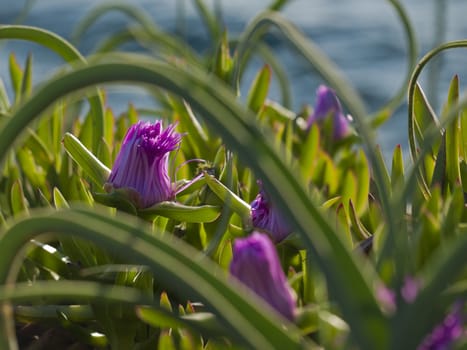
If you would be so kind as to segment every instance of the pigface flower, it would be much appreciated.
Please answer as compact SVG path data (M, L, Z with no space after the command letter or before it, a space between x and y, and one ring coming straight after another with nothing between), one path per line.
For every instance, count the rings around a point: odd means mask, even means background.
M285 275L280 264L278 256L275 247L267 235L256 232L248 237L235 240L233 247L233 258L230 265L230 273L261 297L283 316L290 320L294 319L295 301L294 292L289 286Z
M349 126L349 118L344 115L343 110L334 90L324 85L320 85L317 90L317 95L314 112L309 117L307 123L309 129L313 123L324 123L328 118L332 118L333 132L333 138L338 141L348 135L350 131Z
M387 287L383 284L378 284L376 288L376 296L382 307L386 312L393 313L397 308L397 293L393 290ZM399 294L401 298L405 303L409 304L414 302L422 286L421 281L414 277L410 276L406 276L403 284L400 289L400 293Z
M120 151L117 156L107 183L104 188L109 192L115 189L123 189L133 194L133 200L138 208L145 208L160 202L173 199L174 195L174 188L168 173L168 159L169 153L177 148L181 140L181 135L174 131L175 125L172 124L163 130L162 121L157 121L153 123L141 121L130 127L123 141Z
M421 288L421 284L420 281L415 278L410 276L406 276L404 280L404 284L401 288L401 294L403 299L406 303L410 303L414 302Z
M423 341L417 348L417 350L444 350L451 349L453 343L465 334L463 328L463 323L462 303L457 303L449 314L445 318L442 323L436 326L433 330Z
M281 214L277 207L273 203L265 192L260 181L258 182L260 190L254 201L251 204L251 215L253 226L259 229L263 229L269 233L274 242L280 242L290 234L292 230L290 225Z

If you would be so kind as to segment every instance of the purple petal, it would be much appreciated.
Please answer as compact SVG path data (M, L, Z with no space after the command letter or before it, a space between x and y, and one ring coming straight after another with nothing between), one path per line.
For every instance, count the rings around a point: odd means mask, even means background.
M314 112L309 117L307 122L308 128L315 123L324 121L324 119L328 117L333 118L333 136L336 141L348 135L349 131L349 118L344 115L343 110L334 90L324 85L320 85L317 90L317 95Z
M401 294L404 300L408 303L412 303L416 298L420 289L420 282L414 278L412 277L406 277L404 281L404 283L401 289Z
M395 292L384 285L382 284L383 285L378 285L376 289L376 296L377 300L381 303L385 310L389 311L390 312L394 312L396 309L396 296Z
M139 206L144 208L160 202L172 199L174 194L173 186L168 171L168 159L169 153L177 148L181 140L181 135L174 131L175 125L169 125L164 131L161 120L154 123L141 121L130 127L122 143L121 149L116 158L108 182L114 188L129 188L137 192L140 197L140 201Z
M423 341L418 347L417 350L445 350L450 349L451 345L464 334L463 326L462 303L457 303L454 308L446 317L443 322L436 326L433 330Z
M281 266L279 260L275 247L267 235L255 232L247 238L235 240L233 248L233 258L230 267L230 273L261 297L275 309L289 320L293 320L295 309L295 301L294 294L287 282L287 280Z
M271 236L274 242L279 242L286 238L292 231L291 227L290 225L267 195L262 187L261 183L259 181L260 190L254 201L251 204L251 215L254 228L255 227L267 231Z

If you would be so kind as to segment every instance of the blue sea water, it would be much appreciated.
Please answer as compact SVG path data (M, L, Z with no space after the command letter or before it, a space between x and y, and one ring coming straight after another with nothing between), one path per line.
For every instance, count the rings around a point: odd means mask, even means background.
M392 96L403 81L406 70L407 49L402 27L388 0L294 0L283 11L284 15L321 48L341 69L362 96L370 111L374 111ZM467 2L462 0L443 0L443 8L436 7L437 0L401 0L408 12L414 26L419 44L420 57L436 44L437 18L445 13L446 25L443 41L467 38L467 23L464 19L467 12ZM207 34L190 0L129 0L125 2L144 8L159 26L172 33L182 28L187 40L201 51L207 44ZM78 22L92 9L103 2L94 0L37 0L21 23L49 29L68 39ZM294 109L298 110L302 105L314 103L316 88L321 82L306 63L292 52L281 40L277 39L270 42L278 58L287 69L293 87ZM8 84L8 56L13 50L21 63L26 57L32 51L34 60L34 83L37 84L51 76L64 63L56 55L37 45L27 42L9 41L0 43L0 77ZM247 24L258 12L269 4L271 0L212 0L206 2L213 7L215 1L221 5L221 15L231 36L241 33ZM467 79L467 50L457 49L443 55L439 81L431 99L438 111L442 104L448 84L454 74L459 74L462 89ZM387 156L398 143L407 150L406 106L402 105L390 120L380 129L378 140ZM128 19L120 13L113 12L106 15L88 29L78 48L86 55L108 34L124 27ZM130 100L137 105L145 106L153 103L143 89L125 86L111 88L108 102L116 112L123 111ZM26 1L0 0L0 24L10 24L16 22ZM186 18L181 28L177 19L177 5L183 4ZM245 84L249 84L258 65L250 69L245 78ZM423 73L421 81L423 87L428 89L427 73ZM271 93L271 98L278 98L278 91L276 87Z

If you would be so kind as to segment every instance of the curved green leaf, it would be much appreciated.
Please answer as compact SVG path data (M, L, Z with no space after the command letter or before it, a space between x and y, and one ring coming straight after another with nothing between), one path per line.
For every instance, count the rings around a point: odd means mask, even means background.
M118 218L109 217L107 212L85 209L71 209L52 212L35 213L34 217L13 223L0 237L0 244L6 252L0 258L0 281L11 286L4 291L8 293L13 287L10 280L15 279L17 271L17 252L28 240L45 233L72 234L80 238L89 240L108 249L115 253L146 265L156 273L160 281L182 296L189 298L199 298L216 314L225 326L230 336L253 348L268 348L277 347L297 350L307 343L300 339L298 331L284 320L280 320L278 315L272 313L264 302L255 297L243 295L234 281L228 280L224 274L219 271L219 267L206 258L202 259L200 253L180 240L161 235L154 235L148 226L132 217L120 214ZM1 328L0 336L11 324L11 319L3 318L5 328ZM103 288L93 291L91 297L103 297ZM73 290L74 295L79 297L84 292L75 286ZM132 293L133 298L138 297L140 293ZM62 296L66 295L67 291L62 291ZM54 281L49 287L53 290ZM258 309L258 304L263 306ZM43 292L47 291L47 285Z
M278 13L276 12L263 12L252 21L243 33L238 43L237 50L237 54L240 59L236 62L231 82L235 85L240 78L241 67L242 63L241 59L245 59L258 40L265 34L269 27L273 26L279 30L284 37L288 39L288 43L294 47L316 70L337 92L339 97L348 108L352 116L365 116L366 114L364 105L360 97L351 86L337 66L308 38L303 35L297 28Z
M131 18L143 28L132 27L126 31L119 32L112 40L106 42L105 46L119 44L133 37L141 44L150 48L155 45L168 48L188 59L193 63L200 63L195 53L183 42L174 37L163 32L146 12L133 5L123 3L117 3L110 1L108 3L98 6L91 11L82 19L74 30L71 36L73 42L77 42L90 27L103 15L111 11L119 11Z
M63 38L54 33L41 28L21 25L2 25L0 28L0 39L16 39L30 41L44 46L55 52L68 62L79 61L84 61L84 57L79 52L76 48Z
M421 59L413 73L411 79L409 86L408 107L408 132L410 151L411 156L414 163L413 168L408 177L402 195L403 200L407 201L413 196L415 188L419 187L423 192L424 196L428 197L430 193L427 180L424 175L422 167L426 156L431 151L433 146L439 138L440 131L456 119L461 111L467 108L467 96L463 96L456 105L451 107L448 111L444 113L444 118L437 123L431 123L425 131L423 141L419 148L417 148L416 124L415 115L416 106L415 104L418 78L426 64L435 56L446 50L463 47L467 47L467 40L460 40L446 43L432 50Z
M84 58L75 47L63 38L49 31L36 27L17 25L5 25L0 27L0 39L16 39L34 42L48 48L56 53L69 63L86 62ZM99 144L99 141L103 134L104 116L103 100L101 95L99 92L89 98L89 103L91 108L93 121L93 150L96 151Z
M144 11L135 6L129 4L110 2L110 1L104 4L101 4L93 9L83 18L75 28L71 36L74 43L78 42L87 30L102 16L111 11L117 11L121 12L129 17L134 19L135 21L148 30L152 30L155 26L155 24L150 16Z
M205 174L204 178L206 183L209 187L225 204L229 206L247 223L250 216L250 205L244 201L218 180L210 175Z
M205 25L211 37L211 42L217 42L220 37L222 31L221 26L220 19L216 18L215 14L210 11L206 5L204 0L194 0L194 4L198 12L200 17Z
M298 29L276 12L264 12L255 18L243 33L237 48L237 57L247 57L250 50L272 25L277 28L288 41L316 70L336 91L339 97L348 109L355 121L357 130L360 135L373 168L374 178L385 215L387 220L388 232L388 247L393 247L399 232L395 224L403 215L391 205L389 189L384 186L385 180L384 165L377 153L373 133L366 120L367 115L363 101L338 68L311 40L303 35ZM239 79L242 61L237 61L234 70L232 83L236 85Z
M93 154L73 135L67 132L64 136L62 141L65 149L72 158L95 183L98 187L102 189L110 174L110 170Z
M454 48L467 47L467 40L459 40L445 43L428 52L426 55L421 58L413 72L409 82L408 93L408 133L410 152L413 160L416 160L418 155L416 144L416 133L414 114L414 97L418 79L423 69L429 61L445 50L449 50ZM425 192L429 193L428 185L425 178L421 172L419 171L420 178L422 182Z
M387 117L389 117L395 109L399 106L406 95L407 87L411 77L412 72L416 65L418 54L417 43L414 30L412 26L411 21L407 13L402 4L399 0L387 0L393 7L401 22L402 23L407 41L407 52L408 50L407 68L405 76L400 87L392 99L375 114L381 113L381 112L386 110L390 112Z

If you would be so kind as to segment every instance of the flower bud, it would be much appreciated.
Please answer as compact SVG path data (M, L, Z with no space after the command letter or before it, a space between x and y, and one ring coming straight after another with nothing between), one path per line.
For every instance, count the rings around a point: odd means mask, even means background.
M174 195L174 187L168 172L168 159L169 153L177 148L181 140L181 135L174 131L176 125L172 124L163 130L162 121L157 121L153 123L141 121L130 127L124 139L105 187L109 193L114 189L123 189L128 193L132 193L132 200L138 208L146 208L160 202L173 199Z
M293 320L295 309L295 299L293 290L289 286L285 275L280 264L278 256L275 247L267 235L256 232L248 237L235 240L233 247L233 258L230 265L230 272L234 276L258 295L262 298L281 314L289 320Z
M332 118L333 132L333 138L338 141L348 135L350 131L349 126L349 118L344 115L343 110L334 90L324 85L320 85L317 90L317 94L314 112L309 116L307 124L309 129L315 122L321 123L325 122L326 118Z
M254 201L251 204L251 215L253 226L266 231L271 235L272 240L276 243L281 241L287 237L292 231L292 229L290 225L262 188L261 182L257 182L260 186L260 190Z

